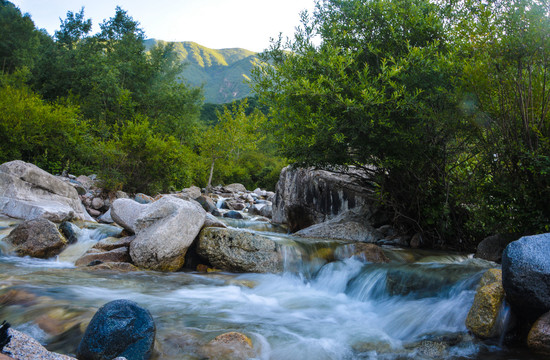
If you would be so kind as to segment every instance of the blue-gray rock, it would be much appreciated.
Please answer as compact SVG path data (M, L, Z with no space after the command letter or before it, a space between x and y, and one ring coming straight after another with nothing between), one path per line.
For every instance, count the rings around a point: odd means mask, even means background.
M244 218L242 214L240 212L233 210L231 210L224 214L223 213L223 217L235 219L242 219Z
M130 300L116 300L106 304L99 309L90 322L77 349L77 356L79 360L108 360L123 356L129 360L143 360L150 359L152 355L156 331L153 319L149 311Z
M550 233L523 237L516 241L512 242L505 248L502 258L502 266L503 284L507 300L511 303L513 307L530 316L538 316L550 310Z
M63 235L64 235L68 242L68 244L72 244L77 242L79 237L81 236L82 230L76 225L70 222L67 222L67 221L60 224L59 229Z

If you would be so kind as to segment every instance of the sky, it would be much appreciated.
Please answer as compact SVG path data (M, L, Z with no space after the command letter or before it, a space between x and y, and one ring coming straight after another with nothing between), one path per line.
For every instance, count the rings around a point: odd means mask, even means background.
M83 6L85 10L85 18L91 18L94 24L92 34L99 31L99 23L113 16L117 5L128 12L133 19L139 22L147 37L168 41L193 41L212 49L233 48L237 47L259 52L269 47L270 38L277 38L280 32L285 36L293 36L295 27L300 25L300 12L304 10L313 11L315 0L153 0L10 0L24 13L30 14L37 28L44 28L51 35L60 28L60 19L65 19L68 11L79 12Z

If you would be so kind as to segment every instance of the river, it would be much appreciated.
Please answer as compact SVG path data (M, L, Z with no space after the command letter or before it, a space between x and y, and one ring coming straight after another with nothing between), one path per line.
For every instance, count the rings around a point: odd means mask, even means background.
M476 259L470 255L390 248L383 249L392 262L385 264L372 264L359 257L350 257L354 245L344 242L293 238L281 232L281 228L254 221L233 221L228 224L246 231L258 231L284 244L285 270L282 274L236 274L220 272L202 273L190 271L167 273L146 271L128 272L99 271L74 267L73 262L88 246L110 233L102 227L84 232L78 242L56 259L44 260L17 257L4 254L0 256L0 320L7 320L14 328L29 334L53 351L73 355L87 324L97 309L108 301L119 299L130 299L148 309L154 317L157 328L155 359L203 359L202 348L216 336L229 331L242 332L252 339L257 359L389 359L540 359L527 350L509 348L496 341L481 342L469 335L465 325L466 316L473 301L476 286L483 272L496 264ZM0 224L0 239L6 235L14 223L4 219Z

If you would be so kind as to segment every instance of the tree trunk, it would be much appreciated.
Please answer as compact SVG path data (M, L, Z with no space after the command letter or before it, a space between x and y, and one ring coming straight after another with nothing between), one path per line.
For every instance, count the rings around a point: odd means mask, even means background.
M210 170L210 172L208 182L206 189L207 194L211 192L211 187L212 189L211 183L213 175L213 172L215 163L215 159L212 159Z

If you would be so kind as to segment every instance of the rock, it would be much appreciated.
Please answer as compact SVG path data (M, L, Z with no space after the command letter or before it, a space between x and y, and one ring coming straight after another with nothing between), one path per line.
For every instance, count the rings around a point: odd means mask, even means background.
M124 247L129 247L130 243L135 239L135 236L129 236L121 238L108 237L101 240L91 248L103 251L109 251L117 248Z
M231 210L223 214L223 217L234 219L244 219L244 217L240 212L233 210Z
M517 236L508 234L505 235L500 234L496 235L490 236L483 240L478 244L476 253L475 253L474 257L479 258L490 261L501 263L503 251L509 243L517 239Z
M9 328L8 333L10 337L8 342L4 347L2 351L5 354L16 360L38 360L42 359L47 360L75 360L77 359L64 355L50 352L37 341L29 336L16 330Z
M346 212L335 218L322 223L313 225L309 227L296 232L295 235L305 237L315 238L338 239L372 243L383 238L372 226L366 225L358 221L355 221L354 216L348 212Z
M216 209L216 205L212 199L208 196L204 195L200 195L194 200L196 201L202 206L205 211L210 213L211 212Z
M203 226L206 218L206 213L197 203L184 200L171 196L166 196L159 200L147 206L135 223L136 237L130 246L130 255L134 264L144 268L163 271L177 271L183 266L186 253Z
M504 289L507 299L514 309L530 318L536 318L550 310L550 256L550 233L523 237L516 241L511 242L504 250L502 258L502 273Z
M94 184L94 179L93 181L90 177L83 175L76 177L76 181L77 181L87 190L89 190Z
M130 198L128 194L125 192L118 190L120 191L116 191L115 196L116 199L128 199Z
M209 342L201 351L202 355L209 359L240 360L244 360L252 358L256 358L254 352L251 339L242 333L234 332L230 332L219 335Z
M91 206L92 208L98 210L104 207L105 203L103 199L99 197L95 197L92 199Z
M35 294L19 289L12 289L0 296L0 305L5 306L17 305L26 306L30 306L36 304L37 297Z
M210 213L215 217L222 217L222 216L221 212L217 209L215 209Z
M141 204L149 204L153 202L154 202L154 198L145 194L139 193L137 193L134 198L135 201Z
M251 215L260 215L260 211L264 206L265 208L266 204L254 204L248 209L248 213Z
M471 307L466 320L466 326L476 336L483 339L492 338L501 335L501 330L498 321L500 312L504 301L504 289L499 277L500 270L496 269L491 269L485 272L480 282L480 286L477 290L472 307Z
M372 192L360 185L354 176L332 173L328 171L286 167L282 171L277 186L273 207L273 223L287 223L292 233L315 224L322 223L350 210L357 214L361 214L362 223L376 225L380 221L381 211L371 198ZM349 173L355 172L360 175L358 170L349 167Z
M260 209L259 214L264 217L271 219L272 217L273 207L270 205L266 205Z
M135 360L151 359L156 332L154 321L149 311L130 300L116 300L106 304L99 309L91 320L77 349L77 356L79 360L112 359L118 357L124 357Z
M15 218L29 220L43 218L59 223L67 220L76 219L94 221L86 211L75 188L34 165L18 160L0 164L0 213Z
M265 197L267 196L267 192L266 191L259 188L257 188L252 192L255 194L259 197Z
M99 216L97 220L102 223L110 224L114 222L111 215L111 209L109 208L103 215Z
M97 249L92 249L87 252L80 258L75 262L75 266L87 266L92 263L117 262L131 262L127 247L119 247L112 250L103 252L97 252L96 253Z
M181 193L190 199L194 200L201 196L201 190L199 187L195 186L191 186L191 187L183 189L182 189Z
M225 202L228 208L234 210L240 211L245 209L246 205L241 201L243 200L229 200Z
M205 222L203 226L203 228L206 227L214 227L227 228L227 225L226 225L211 214L207 213L206 216Z
M76 225L70 222L62 222L64 223L60 224L59 229L63 235L64 235L68 242L68 244L72 244L77 242L79 237L82 233L82 230Z
M357 243L349 245L351 252L350 256L356 256L361 258L366 261L373 263L387 263L390 261L383 251L382 248L377 245L369 243L363 243L359 242L361 243Z
M279 245L274 241L266 237L244 231L234 229L210 228L205 228L200 232L197 248L197 253L208 260L215 268L233 272L241 272L276 273L282 271L283 267L282 253Z
M96 218L100 216L101 214L102 213L98 210L91 208L86 208L87 212L93 217L97 217Z
M132 233L136 233L136 222L137 220L147 208L147 205L139 203L135 201L130 199L121 198L114 201L111 208L111 217L116 223Z
M67 241L58 230L56 225L50 221L45 219L36 219L23 222L16 227L4 240L14 246L14 251L20 256L28 256L40 258L49 258L60 253L63 248L67 245Z
M232 183L234 184L230 184L223 187L223 191L231 193L237 193L241 192L244 193L247 191L245 186L241 184L237 183Z
M125 262L100 262L102 263L92 264L83 269L90 270L103 270L120 272L139 271L139 268L138 268L132 264Z
M537 320L531 329L528 335L527 342L528 346L532 351L543 354L550 355L550 312L547 312Z
M423 243L423 237L421 233L416 233L411 239L409 245L411 248L416 249L420 248Z

